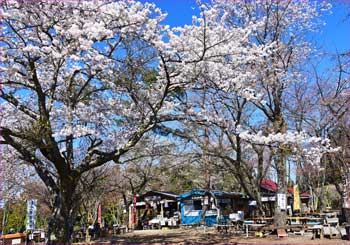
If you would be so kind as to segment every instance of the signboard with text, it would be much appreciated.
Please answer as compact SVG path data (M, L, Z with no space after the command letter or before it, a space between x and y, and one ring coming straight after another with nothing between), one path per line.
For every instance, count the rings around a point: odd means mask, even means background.
M37 206L37 200L33 199L27 201L27 218L26 229L29 230L34 230L35 228L35 222Z
M282 193L278 193L277 196L277 201L278 207L282 210L286 210L287 202L286 194Z

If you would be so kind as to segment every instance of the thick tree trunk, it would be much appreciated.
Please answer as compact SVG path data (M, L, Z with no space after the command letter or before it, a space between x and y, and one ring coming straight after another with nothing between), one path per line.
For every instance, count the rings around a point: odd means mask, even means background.
M51 216L48 225L47 238L46 243L48 244L52 244L52 236L56 234L57 234L57 230L59 230L58 225L59 227L58 217L60 213L61 201L60 193L57 193L53 194L53 203Z
M54 196L53 209L53 213L50 220L48 230L48 244L71 244L72 235L73 231L75 217L75 213L77 205L76 194L76 188L77 182L69 178L62 178L60 184L60 193L56 193ZM54 234L56 240L51 240L51 234Z
M286 214L287 198L287 175L286 158L288 149L285 149L285 145L280 145L275 156L275 162L277 174L277 186L278 184L276 195L275 209L274 220L274 224L278 227L285 226L286 222L287 212ZM278 109L276 112L275 119L273 123L273 133L286 133L286 125L281 111ZM285 199L285 205L281 207L278 200Z
M285 226L286 222L286 215L287 217L286 210L286 206L282 207L279 206L279 198L284 197L287 202L287 187L286 172L285 157L283 156L283 152L281 149L276 160L277 170L278 185L275 205L274 224L278 227L280 227Z

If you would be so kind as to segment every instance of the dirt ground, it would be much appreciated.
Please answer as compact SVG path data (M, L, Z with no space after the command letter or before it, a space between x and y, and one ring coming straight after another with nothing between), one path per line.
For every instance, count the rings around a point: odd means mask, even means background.
M334 238L330 239L326 237L322 239L317 238L317 239L312 240L312 234L305 234L304 236L296 235L289 235L289 237L282 239L277 239L277 235L271 235L261 238L254 237L254 234L250 234L248 238L243 234L221 233L212 228L193 228L189 229L158 230L146 230L134 231L129 233L117 235L117 236L111 239L96 241L96 243L113 244L350 244L350 241L342 240L339 238Z

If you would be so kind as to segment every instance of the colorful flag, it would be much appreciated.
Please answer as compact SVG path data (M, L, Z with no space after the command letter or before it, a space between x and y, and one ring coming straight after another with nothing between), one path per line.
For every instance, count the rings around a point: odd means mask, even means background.
M294 195L293 208L294 212L295 210L299 210L301 209L300 204L300 195L298 185L294 185L293 190Z

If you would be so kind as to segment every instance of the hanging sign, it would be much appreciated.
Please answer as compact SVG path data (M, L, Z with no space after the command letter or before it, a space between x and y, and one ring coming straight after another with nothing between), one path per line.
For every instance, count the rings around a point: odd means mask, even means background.
M286 210L287 202L286 194L282 193L278 193L277 196L277 203L278 207L282 210Z

